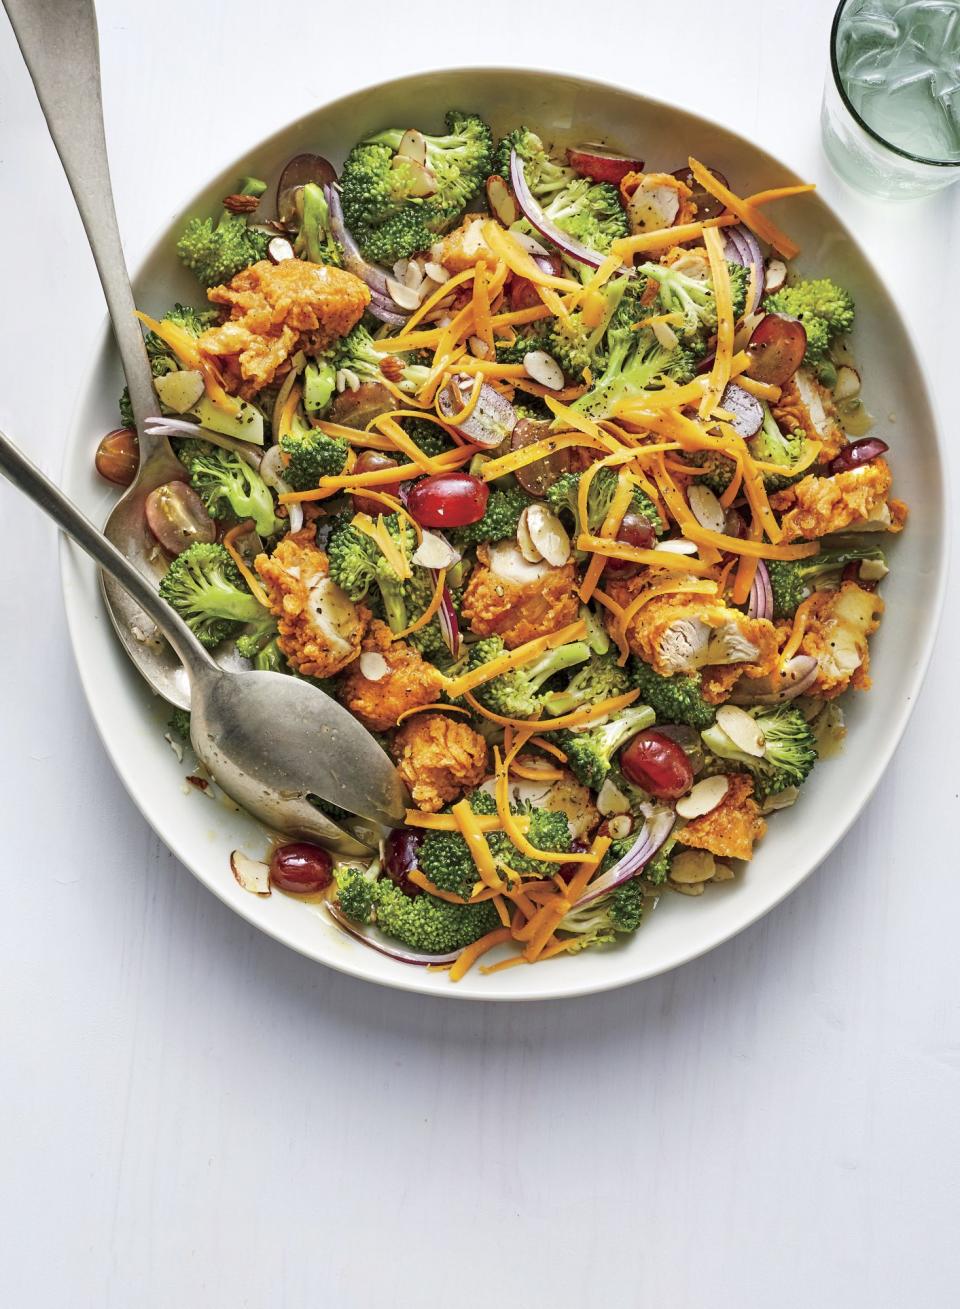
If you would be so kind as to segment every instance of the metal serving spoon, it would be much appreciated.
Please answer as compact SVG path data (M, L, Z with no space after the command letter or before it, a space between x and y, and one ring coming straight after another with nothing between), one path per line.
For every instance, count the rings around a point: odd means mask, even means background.
M196 754L218 785L242 807L275 831L320 840L347 855L363 856L377 841L377 832L359 828L360 842L328 820L305 798L312 793L376 823L394 827L403 821L406 796L394 766L372 736L344 708L304 679L272 672L224 670L212 659L177 613L162 600L153 585L7 437L0 433L0 470L103 568L160 630L187 672L191 707L191 741Z

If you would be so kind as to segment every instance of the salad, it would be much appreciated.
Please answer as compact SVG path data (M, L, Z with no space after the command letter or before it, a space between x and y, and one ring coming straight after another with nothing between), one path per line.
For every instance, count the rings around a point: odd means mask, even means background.
M291 159L270 199L261 180L243 178L215 217L190 218L176 249L199 283L195 303L141 316L163 416L150 422L172 438L183 476L150 493L145 514L164 570L159 590L206 646L312 682L347 707L393 757L412 798L405 828L388 833L372 862L334 862L327 850L301 842L277 847L268 866L235 853L232 870L247 890L321 897L332 919L359 940L404 962L447 968L453 981L499 946L484 972L531 964L588 948L618 948L666 891L692 895L737 876L776 810L794 803L818 760L843 737L842 695L869 687L869 640L882 618L883 534L901 531L907 511L892 495L886 442L871 435L850 344L855 303L826 269L792 269L799 247L769 216L774 205L813 188L793 185L743 197L721 173L693 158L669 172L591 145L559 149L522 124L498 140L478 115L451 110L437 136L409 126L383 130L353 146L340 171L316 154ZM130 482L136 463L136 434L125 395L120 428L101 441L96 466L114 482ZM189 716L177 713L170 727L188 740ZM349 815L317 799L330 818L349 825Z

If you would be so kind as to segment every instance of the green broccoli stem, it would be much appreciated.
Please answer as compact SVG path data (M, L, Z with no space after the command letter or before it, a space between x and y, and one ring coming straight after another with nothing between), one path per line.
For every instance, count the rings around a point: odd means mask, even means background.
M539 691L543 684L558 672L575 665L583 663L590 658L590 647L584 640L569 643L547 653L524 669L526 675L534 692Z

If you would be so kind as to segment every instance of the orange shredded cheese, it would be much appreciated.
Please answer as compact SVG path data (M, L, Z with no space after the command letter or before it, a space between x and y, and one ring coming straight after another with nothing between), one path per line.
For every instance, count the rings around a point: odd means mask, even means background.
M459 826L452 813L431 813L407 808L404 821L406 825L424 830L445 831L459 831ZM475 815L480 832L491 832L501 830L500 818L496 815ZM520 822L528 822L525 818Z
M799 252L799 246L784 233L752 203L739 197L719 180L702 163L690 157L687 162L694 177L704 189L721 201L735 218L746 225L759 237L773 247L786 259L793 259Z
M704 241L708 254L717 313L717 341L715 355L709 378L709 385L701 401L699 410L701 418L707 418L716 407L729 381L735 328L729 271L724 252L723 241L717 228L711 228L704 232Z
M816 598L815 594L802 601L795 613L791 632L779 656L779 666L781 670L785 665L797 652L802 642L813 603Z
M199 347L197 339L178 324L166 319L159 321L137 310L135 316L171 348L179 361L187 368L201 372L208 399L221 411L235 417L240 411L240 402L224 390L219 370L213 360L204 355Z
M451 426L456 427L466 422L473 414L479 401L482 388L484 383L482 373L478 372L474 378L470 397L460 410L451 415L448 415L446 420ZM440 390L438 389L435 399L435 407L440 414L439 404Z
M392 638L395 641L406 637L426 626L438 612L442 601L446 578L446 568L438 569L433 594L429 604L415 621L400 631L394 634Z
M775 201L788 198L815 191L817 184L799 184L774 188L759 192L746 197L744 203L753 206L758 206Z
M586 621L578 620L552 633L529 641L511 651L507 651L482 666L447 681L445 690L450 699L455 699L509 670L521 667L557 646L580 639L587 633Z
M450 980L456 982L462 979L476 961L486 953L497 946L511 940L511 930L507 927L501 927L485 935L462 951L449 971Z
M614 540L609 540L582 532L577 539L577 549L589 550L608 557L639 563L649 567L669 569L679 571L703 574L709 571L709 566L699 559L670 550L640 548Z
M438 712L443 711L469 716L469 711L460 706L441 702L432 702L427 704L414 706L405 710L398 715L397 721L398 725L410 717L423 712Z
M482 830L477 821L478 816L473 812L468 801L464 799L453 805L451 811L456 819L458 828L466 843L476 866L481 879L486 885L498 891L504 889L504 884L498 874L492 854Z
M555 276L540 268L529 253L517 242L514 236L502 228L494 220L486 220L483 225L482 231L485 242L498 258L515 274L526 279L536 286L564 292L579 292L582 286L571 279Z
M616 537L633 496L633 484L629 474L622 468L618 475L617 487L609 508L600 529L600 536L610 541ZM605 557L598 553L593 553L578 592L581 602L587 603L593 594L605 565ZM579 506L579 487L578 489L578 510ZM585 523L587 519L580 519Z
M222 543L241 574L254 597L264 608L269 609L269 601L256 574L251 570L235 545L237 538L243 535L254 526L252 520L246 520L231 527L224 535Z
M624 262L630 262L634 254L661 249L670 246L685 244L703 236L708 228L729 226L737 221L731 214L721 216L703 221L697 221L620 238L613 242L610 253L620 255Z

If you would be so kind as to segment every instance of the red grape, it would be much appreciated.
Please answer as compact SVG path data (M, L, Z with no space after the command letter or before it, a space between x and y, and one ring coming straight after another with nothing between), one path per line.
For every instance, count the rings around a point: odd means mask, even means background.
M485 515L489 493L488 485L480 478L462 471L452 471L421 478L411 489L407 498L407 507L412 517L422 526L430 528L454 528L476 523Z
M542 497L546 492L571 465L571 452L566 448L522 466L514 472L520 486L531 495ZM550 435L552 424L550 420L519 419L514 428L511 437L511 450L521 449Z
M655 532L646 517L640 514L629 512L624 517L616 536L618 542L641 549L653 549L656 544ZM633 576L640 571L642 565L631 560L608 558L604 570L610 576L623 579Z
M747 372L751 378L764 384L782 385L791 379L801 365L807 346L806 330L798 319L779 313L767 313L754 330L748 345L750 363Z
M567 149L567 158L569 166L582 176L588 177L595 182L605 182L617 186L628 172L643 172L644 164L642 160L632 159L609 153L598 147L579 147Z
M676 799L690 789L694 776L693 768L687 754L679 744L662 733L652 729L638 733L620 753L620 765L628 780L655 797L661 799Z
M829 465L829 470L832 475L861 467L885 453L890 448L881 438L869 437L851 443L844 447Z
M394 882L401 891L411 899L420 894L421 889L409 881L408 874L418 867L421 838L418 832L408 829L399 828L391 831L384 844L384 870L390 880Z
M95 466L98 473L107 480L120 486L130 486L136 474L139 458L138 439L136 431L131 428L120 428L110 432L98 444L95 457Z
M365 450L358 456L353 471L354 475L377 471L397 466L397 461L385 454L372 450ZM354 493L351 498L355 512L362 512L375 516L386 511L383 503L372 498L368 498L359 493ZM401 482L378 485L374 490L397 497L400 493Z
M333 862L330 853L322 847L304 842L281 846L274 852L270 866L270 881L279 889L297 894L311 894L324 890L331 884Z
M672 176L689 187L692 193L691 199L697 208L696 218L701 221L708 218L716 217L724 211L725 207L724 203L705 190L693 175L688 165L673 171ZM727 178L718 169L709 169L714 177L726 187Z
M183 481L174 481L155 488L147 497L144 511L148 527L163 548L173 555L178 555L196 542L211 543L217 538L216 525L196 492Z
M347 388L334 399L328 415L331 421L360 430L364 429L373 418L396 409L397 405L393 396L386 386L378 382L363 382L356 391Z

